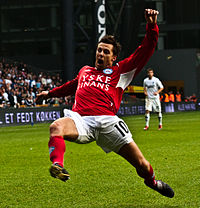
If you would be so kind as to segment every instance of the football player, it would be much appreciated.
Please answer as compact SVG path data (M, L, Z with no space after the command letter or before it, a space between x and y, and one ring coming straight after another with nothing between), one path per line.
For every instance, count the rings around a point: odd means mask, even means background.
M148 130L149 126L150 117L150 113L153 109L153 111L158 113L158 118L159 122L158 129L161 130L162 128L162 119L161 106L159 93L161 93L164 88L160 80L154 76L154 72L153 69L149 68L147 71L148 77L145 79L144 80L143 85L144 89L144 93L146 97L145 100L145 116L146 124L144 130Z
M136 51L127 58L114 65L120 51L120 45L113 36L107 35L100 40L97 46L95 67L85 66L81 68L76 78L64 84L49 91L44 91L37 95L37 100L46 99L53 97L62 97L75 94L75 102L72 110L65 110L65 117L59 119L53 122L50 126L50 131L49 150L51 163L50 172L51 176L65 181L69 178L69 174L63 166L63 161L65 150L65 140L82 144L94 141L107 153L113 151L127 160L132 165L136 168L138 175L144 179L144 183L149 187L168 197L173 197L174 193L170 186L160 180L156 180L153 169L149 162L145 159L142 153L132 138L132 135L124 121L116 115L121 103L123 93L125 89L135 77L142 69L152 55L155 49L157 43L159 30L157 24L157 19L158 11L150 9L145 9L145 17L147 22L146 29L146 34L142 43L136 50Z

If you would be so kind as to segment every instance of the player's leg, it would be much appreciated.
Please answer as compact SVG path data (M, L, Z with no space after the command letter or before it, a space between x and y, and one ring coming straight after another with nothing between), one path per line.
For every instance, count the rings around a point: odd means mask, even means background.
M154 106L155 112L157 112L158 116L159 125L158 126L158 130L161 130L162 128L162 118L161 107L161 103L159 99L160 98L156 99L155 99L154 103L155 101Z
M129 163L135 167L138 174L138 175L146 180L147 180L151 183L154 183L154 179L155 179L154 175L153 170L150 164L145 158L135 142L133 141L128 144L126 144L122 147L120 149L118 153L121 156L126 159Z
M50 126L50 139L48 145L49 145L50 159L53 163L57 163L62 166L63 166L63 161L65 149L65 145L64 138L67 139L67 138L75 141L76 140L78 136L78 132L75 125L74 121L70 118L66 117L62 118L61 118L53 122Z
M106 152L114 151L123 157L135 167L137 171L138 175L144 178L153 182L154 178L153 174L153 170L150 165L148 161L146 160L138 147L134 141L133 141L131 132L126 124L123 120L116 116L105 116L101 118L100 119L99 121L97 117L96 120L101 124L102 128L100 128L99 137L98 135L97 144Z
M150 118L150 113L152 110L152 104L151 99L147 98L145 100L145 125L144 130L148 130L149 126Z
M50 169L50 172L52 176L60 179L64 181L68 180L69 178L69 174L67 172L63 167L63 163L65 148L65 144L64 139L69 141L71 142L75 142L81 144L89 143L95 140L95 137L91 128L93 128L93 124L95 124L93 117L82 117L77 113L70 110L65 109L64 112L65 117L57 120L53 122L50 126L50 139L49 144L50 154L50 158L53 163L53 164ZM65 176L68 174L68 177Z
M133 142L126 144L120 148L118 154L124 158L132 165L135 167L137 172L140 177L144 178L144 183L149 187L157 191L161 194L168 197L172 198L174 196L174 192L173 191L169 185L159 180L155 180L155 177L153 169L149 162L145 159L142 153L134 141Z
M145 113L145 125L144 130L148 130L149 126L150 116L150 111L146 110Z
M162 128L162 113L160 112L158 112L158 118L159 124L158 129L161 130Z
M63 168L64 159L65 147L65 143L64 139L70 140L71 141L75 141L78 137L78 132L76 126L74 122L71 118L65 117L57 120L53 122L50 126L50 139L48 144L49 148L50 159L53 163L50 169L50 172L52 176L60 179L64 181L68 180L69 179L69 175L67 171Z
M123 120L116 116L101 116L100 118L96 117L95 119L100 125L98 129L99 133L96 142L106 153L113 151L115 152L127 160L131 164L135 167L137 172L139 176L145 179L145 184L154 189L165 196L172 197L173 191L168 185L160 181L155 180L153 169L148 161L144 157L142 153L134 141L133 141L131 132L129 131L128 127ZM158 188L159 184L161 184L159 190Z

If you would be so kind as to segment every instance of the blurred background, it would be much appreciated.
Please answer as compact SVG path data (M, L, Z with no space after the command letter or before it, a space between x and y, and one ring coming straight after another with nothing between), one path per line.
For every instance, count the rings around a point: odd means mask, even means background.
M191 96L200 97L200 17L199 13L200 7L200 0L194 0L93 0L0 0L0 78L1 95L5 91L12 96L14 92L10 93L11 89L16 89L23 95L20 100L22 106L26 100L23 96L27 97L32 96L33 102L37 93L42 90L48 90L65 82L74 78L82 66L87 65L94 65L95 52L97 40L105 34L114 34L122 45L122 51L119 60L128 56L138 47L145 35L145 27L144 8L150 8L159 10L158 23L160 30L160 34L156 50L153 56L145 67L131 85L142 86L143 80L146 76L146 69L150 67L154 69L155 74L164 84L166 93L181 94L183 100L188 100ZM143 98L143 94L140 88L139 95L133 87L126 90L126 92L140 98ZM22 79L24 85L20 83Z

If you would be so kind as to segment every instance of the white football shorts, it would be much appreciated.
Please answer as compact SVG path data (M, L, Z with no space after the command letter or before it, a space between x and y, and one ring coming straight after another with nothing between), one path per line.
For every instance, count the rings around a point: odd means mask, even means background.
M124 121L117 116L109 116L105 115L101 116L81 116L76 112L66 109L64 109L64 116L66 117L70 117L74 121L79 134L79 136L77 140L76 139L76 143L83 144L89 143L95 141L97 145L101 147L106 153L113 151L117 153L123 145L127 144L133 141L132 136L127 126Z
M153 110L155 112L161 112L161 104L159 98L154 98L156 99L152 98L153 99L149 98L146 98L145 101L145 110L152 111Z

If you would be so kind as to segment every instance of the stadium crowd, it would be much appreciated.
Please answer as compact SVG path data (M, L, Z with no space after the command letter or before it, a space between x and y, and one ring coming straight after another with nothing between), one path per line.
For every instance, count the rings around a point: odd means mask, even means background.
M68 105L72 105L74 101L74 97L69 96L64 98L52 98L46 101L45 100L40 103L36 103L36 95L42 91L47 90L47 91L63 84L63 81L59 73L52 75L45 72L33 73L26 63L20 62L21 63L16 62L8 63L3 59L0 62L0 108L15 107L13 108L26 107L43 106L47 106L51 105L56 106L67 104ZM162 102L179 102L183 101L188 102L196 102L197 100L195 93L194 95L188 97L184 97L182 93L177 92L175 95L172 91L170 92L166 92L162 93L160 98ZM124 94L123 98L122 103L127 103L128 99L127 96L131 98L130 100L136 102L140 99L129 95Z
M0 107L2 108L13 107L17 108L22 107L30 107L37 106L35 101L37 94L44 90L49 90L51 89L64 83L59 73L50 76L48 73L40 72L37 74L31 71L27 65L23 62L19 63L15 62L11 63L6 63L3 59L0 63ZM67 104L71 104L73 98L69 97L64 98L53 98L38 104L39 106L58 105Z

